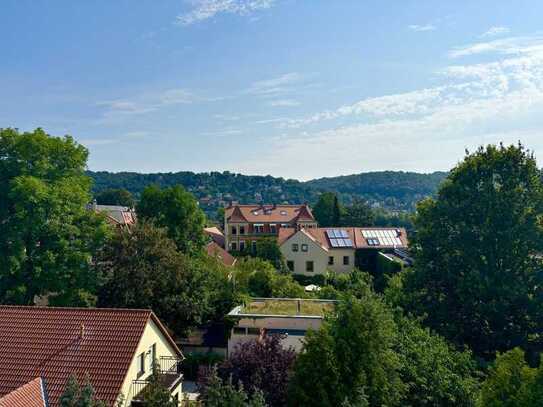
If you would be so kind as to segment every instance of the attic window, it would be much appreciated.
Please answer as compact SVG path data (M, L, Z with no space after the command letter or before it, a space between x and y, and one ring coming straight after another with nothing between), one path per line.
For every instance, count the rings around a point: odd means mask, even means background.
M253 215L256 216L260 215L259 214L259 212L260 211L257 210L253 211Z
M280 213L280 215L285 216L287 215L287 212L285 210L281 210Z

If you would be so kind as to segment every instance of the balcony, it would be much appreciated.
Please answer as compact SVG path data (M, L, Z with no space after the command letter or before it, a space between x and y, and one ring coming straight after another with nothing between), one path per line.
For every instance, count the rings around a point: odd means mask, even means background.
M182 359L170 356L162 356L156 360L156 366L159 372L162 384L172 392L182 383L183 375L181 372L181 365ZM145 405L142 399L147 387L149 384L149 375L146 379L140 380L133 380L130 392L133 407Z

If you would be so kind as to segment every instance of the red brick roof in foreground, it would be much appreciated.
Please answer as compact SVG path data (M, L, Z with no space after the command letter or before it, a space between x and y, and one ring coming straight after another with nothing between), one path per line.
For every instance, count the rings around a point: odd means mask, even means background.
M2 359L0 363L0 398L39 376L45 381L50 404L56 407L70 375L75 374L78 380L83 381L88 373L97 398L112 406L120 392L122 384L147 323L152 319L177 351L181 353L156 316L149 310L34 307L12 306L0 306L0 352Z
M14 390L0 399L0 407L47 407L46 394L43 382L41 378L36 378L31 381Z

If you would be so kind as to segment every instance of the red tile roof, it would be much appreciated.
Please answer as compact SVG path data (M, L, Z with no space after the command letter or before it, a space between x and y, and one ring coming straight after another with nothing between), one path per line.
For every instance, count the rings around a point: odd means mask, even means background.
M0 365L0 396L6 395L36 377L42 377L46 383L49 400L52 406L56 406L70 375L75 374L78 380L83 381L88 373L97 397L111 406L116 400L146 325L151 318L155 322L176 350L181 353L156 316L149 310L74 308L7 306L1 305L0 310L0 346L2 357Z
M365 228L355 227L330 227L328 228L308 228L302 230L307 234L311 236L326 249L333 249L327 236L327 230L334 230L338 229L346 232L351 240L355 249L376 249L399 248L407 248L408 244L407 231L403 228L363 227ZM281 245L287 241L296 233L296 229L292 228L280 228L278 238L278 244ZM378 244L372 245L368 244L368 238L364 237L368 235L377 236ZM389 239L385 238L385 234L392 234L399 239L400 244L395 244Z
M212 257L216 257L220 260L227 266L232 266L236 263L237 259L216 243L211 241L206 247L207 254Z
M267 223L289 223L297 221L310 221L314 223L315 219L310 209L307 205L265 205L256 204L252 205L235 205L225 209L226 217L229 222Z
M38 377L16 389L4 396L0 398L0 407L47 407L46 394L42 379Z

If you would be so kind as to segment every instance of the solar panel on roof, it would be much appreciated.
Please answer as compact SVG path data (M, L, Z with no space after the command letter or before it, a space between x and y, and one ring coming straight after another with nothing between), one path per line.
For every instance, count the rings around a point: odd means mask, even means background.
M347 238L348 238L348 233L344 230L339 230L335 231L338 232L340 236L338 237Z

